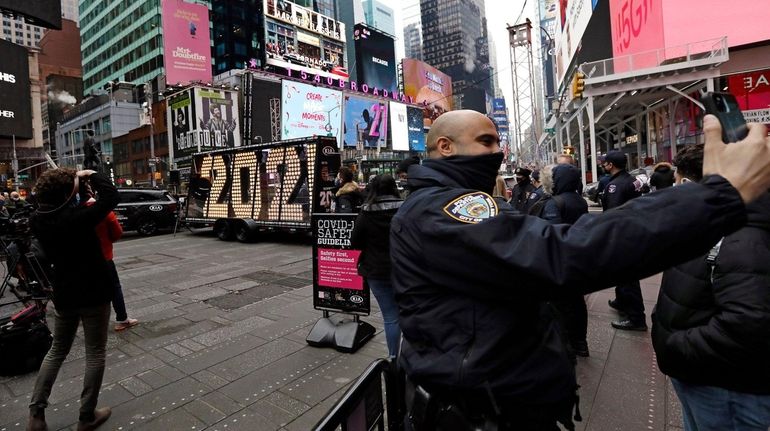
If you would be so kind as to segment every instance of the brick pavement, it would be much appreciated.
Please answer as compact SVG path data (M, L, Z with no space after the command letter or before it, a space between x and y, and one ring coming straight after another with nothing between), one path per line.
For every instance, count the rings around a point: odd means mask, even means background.
M100 404L113 406L113 415L104 429L185 430L308 430L319 419L372 359L387 355L380 314L376 311L366 320L379 329L376 337L354 355L307 346L304 339L319 313L312 309L310 242L295 238L273 237L256 244L224 243L204 234L184 234L132 239L116 244L116 255L130 317L139 318L142 324L128 331L109 334L107 366ZM592 357L579 360L578 371L581 385L582 430L673 430L682 425L677 403L667 379L656 369L648 333L619 333L608 327L615 314L606 306L611 290L589 295L589 343ZM78 398L82 382L84 355L81 331L56 383L47 414L50 429L71 429L77 418ZM29 398L36 374L0 378L0 431L24 429ZM649 313L657 293L658 277L642 282Z

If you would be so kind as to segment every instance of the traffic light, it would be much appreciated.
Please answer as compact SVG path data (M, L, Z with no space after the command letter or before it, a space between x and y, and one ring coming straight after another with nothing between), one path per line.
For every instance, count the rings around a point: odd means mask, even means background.
M563 154L568 155L573 155L575 151L574 150L574 146L567 146L563 147Z
M14 179L7 179L6 186L8 189L12 189L14 187L13 180Z
M583 93L585 85L585 76L582 72L576 71L573 77L572 88L572 95L574 99L578 99L583 97Z

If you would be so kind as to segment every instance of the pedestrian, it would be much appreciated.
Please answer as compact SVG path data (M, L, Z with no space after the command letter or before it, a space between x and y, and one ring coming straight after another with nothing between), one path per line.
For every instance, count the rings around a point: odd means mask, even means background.
M539 216L553 224L575 224L579 218L588 213L588 206L579 191L582 187L580 171L571 164L559 164L546 167L543 171L543 185L545 194L549 197L544 202L543 209ZM571 352L578 356L585 357L589 356L587 337L588 314L583 292L587 290L581 286L572 286L572 292L566 292L563 296L555 298L552 303L559 313L559 320L566 335Z
M529 214L532 214L532 208L540 201L545 197L546 193L544 189L543 184L540 180L541 174L540 170L533 170L531 176L532 184L535 188L530 195L525 206L524 211ZM539 205L538 208L542 208Z
M681 404L685 431L719 430L723 431L770 430L770 281L770 194L765 193L761 198L747 205L748 222L745 227L725 237L710 252L664 271L656 307L652 317L652 340L660 370L670 377ZM675 156L677 186L689 181L698 182L702 179L703 144L686 147Z
M113 293L112 303L116 318L116 323L113 329L117 332L125 330L138 324L138 320L128 317L121 283L117 269L113 259L113 243L118 241L122 237L123 231L115 213L112 210L105 219L96 226L96 231L99 238L101 248L109 267L112 279ZM93 205L96 201L88 186L88 194L90 197L85 205L89 206Z
M399 195L395 180L391 175L383 175L375 177L371 182L369 194L357 217L351 238L352 247L361 251L358 263L358 274L364 277L382 312L389 357L394 358L398 355L398 347L401 334L398 321L398 309L396 304L394 291L391 282L391 269L389 235L391 220L403 202Z
M357 213L363 201L363 196L360 191L359 186L353 179L353 173L351 169L343 166L339 170L338 175L335 181L335 185L339 187L335 195L335 213Z
M642 182L626 171L627 156L622 152L613 150L608 152L604 158L603 168L610 174L610 178L606 185L601 199L603 210L607 211L621 206L627 202L641 195ZM609 306L623 314L619 319L611 322L611 326L617 329L626 330L647 331L647 326L644 311L644 306L640 283L638 279L627 279L622 281L615 287L615 299L608 300Z
M86 355L86 367L81 398L78 431L94 430L110 417L110 407L96 408L105 368L105 355L112 295L112 279L109 266L102 251L96 228L119 203L118 191L104 175L88 170L75 172L69 169L60 168L43 172L36 184L39 207L30 220L31 228L53 268L53 301L55 305L53 343L40 368L30 402L30 416L27 429L31 431L46 430L45 411L48 405L48 399L60 368L71 348L80 322L82 321ZM99 198L90 206L78 205L83 198L80 183L88 181Z
M528 205L528 201L531 194L535 189L535 187L531 182L530 176L532 172L530 169L519 167L514 170L514 172L516 183L512 189L510 204L516 209L523 212L525 211Z
M660 162L653 167L653 171L650 177L650 185L651 191L653 191L670 187L674 184L674 171L671 164L667 162Z
M500 175L497 175L495 182L495 186L493 190L492 196L496 198L500 198L506 201L508 197L507 194L507 189L504 178Z
M30 210L32 209L32 205L25 200L21 198L19 193L15 191L10 193L9 199L6 203L7 210L11 216L18 212L22 212L29 209Z
M414 155L405 159L398 163L396 171L398 178L398 184L401 189L401 196L404 200L409 195L409 191L407 182L408 176L408 171L410 166L420 164L420 160L419 156Z
M427 136L428 159L410 169L409 182L414 191L392 219L390 240L393 284L397 299L402 337L399 362L408 377L407 394L410 421L415 429L466 429L531 430L556 429L557 421L571 429L576 386L575 373L547 302L581 286L585 293L607 288L621 280L648 276L702 253L722 236L738 229L745 221L745 203L756 198L770 187L770 142L763 125L749 124L750 135L740 143L722 145L718 120L709 114L704 118L709 156L703 170L711 174L700 183L691 183L630 201L624 210L609 211L597 217L582 217L573 225L553 225L544 220L522 214L503 201L490 196L503 157L494 123L484 115L470 110L449 111L436 120Z
M575 161L571 154L561 154L557 156L556 164L562 164L575 165Z

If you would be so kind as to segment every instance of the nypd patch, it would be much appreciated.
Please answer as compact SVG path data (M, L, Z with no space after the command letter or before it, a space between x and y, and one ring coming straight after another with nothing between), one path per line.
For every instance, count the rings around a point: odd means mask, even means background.
M490 195L482 192L475 192L460 196L447 204L444 208L445 213L454 219L466 223L470 223L474 224L495 216L498 214L498 208L496 203Z
M607 189L608 193L615 193L617 189L617 186L614 184L610 184Z

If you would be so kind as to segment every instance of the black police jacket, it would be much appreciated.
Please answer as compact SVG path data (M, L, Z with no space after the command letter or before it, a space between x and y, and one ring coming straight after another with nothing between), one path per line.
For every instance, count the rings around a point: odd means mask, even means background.
M399 307L403 339L400 361L408 375L416 382L465 390L489 388L497 395L528 404L551 403L574 394L575 374L546 301L564 293L571 286L587 286L586 292L614 286L618 281L648 276L707 251L720 237L745 223L745 207L737 191L724 179L717 176L708 177L703 184L688 184L636 199L621 210L612 210L597 216L584 216L575 225L551 225L548 221L519 213L504 202L467 187L465 175L441 160L426 160L424 165L411 167L409 181L413 191L392 220L391 237L392 278ZM682 217L677 208L688 208L688 217Z
M604 188L601 201L604 210L618 207L632 199L641 196L641 182L626 171L622 170L611 177L609 181Z
M724 238L715 261L712 284L706 256L700 256L686 263L667 270L664 274L656 308L653 314L652 339L660 369L666 374L690 384L722 387L734 391L766 395L770 394L770 296L770 194L747 206L749 220L746 227Z
M535 186L528 180L516 184L512 189L512 195L510 200L510 204L516 209L520 211L525 211L527 208L529 203L529 199L532 193L536 191Z

